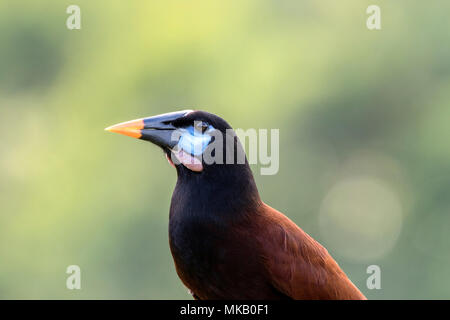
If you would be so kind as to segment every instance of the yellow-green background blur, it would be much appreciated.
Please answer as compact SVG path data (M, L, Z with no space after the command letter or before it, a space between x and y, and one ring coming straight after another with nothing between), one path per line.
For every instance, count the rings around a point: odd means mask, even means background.
M78 299L82 298L177 299L190 297L175 272L168 245L167 227L170 198L176 179L175 171L168 165L161 151L148 143L105 132L104 127L127 120L188 108L200 108L220 115L236 128L280 128L280 170L276 176L260 176L257 165L253 169L263 201L283 212L326 247L357 286L371 299L426 298L450 298L450 38L450 2L442 0L422 1L353 0L153 1L31 1L1 0L0 5L0 298ZM368 31L366 8L373 3L381 7L382 31ZM82 290L66 289L66 267L73 264L81 266ZM72 3L81 6L81 30L66 29L66 7ZM381 266L381 290L367 290L368 265Z

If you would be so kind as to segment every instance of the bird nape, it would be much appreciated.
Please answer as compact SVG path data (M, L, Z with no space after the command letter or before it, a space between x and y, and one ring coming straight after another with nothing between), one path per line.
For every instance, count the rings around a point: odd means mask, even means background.
M170 247L178 275L182 281L190 290L195 299L365 299L365 297L349 279L335 261L323 247L283 214L267 205L261 200L241 143L228 123L216 115L202 111L185 110L121 123L110 127L106 130L149 141L161 147L169 161L176 169L178 178L170 205L169 236Z

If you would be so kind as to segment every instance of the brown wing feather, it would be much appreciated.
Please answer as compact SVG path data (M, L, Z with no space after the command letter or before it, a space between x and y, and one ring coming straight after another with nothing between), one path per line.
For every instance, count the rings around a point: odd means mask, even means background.
M257 237L260 241L260 253L272 285L282 293L294 299L351 299L357 300L366 298L350 280L340 268L334 259L329 255L328 251L283 214L264 204L258 218L259 230L264 230Z

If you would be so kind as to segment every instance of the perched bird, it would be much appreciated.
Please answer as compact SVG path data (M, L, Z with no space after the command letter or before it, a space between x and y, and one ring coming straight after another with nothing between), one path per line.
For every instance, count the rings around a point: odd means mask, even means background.
M202 111L185 110L121 123L104 129L151 142L162 148L169 161L176 169L178 178L170 205L169 236L170 247L178 275L196 299L365 299L365 297L349 279L323 246L317 242L283 214L267 205L261 200L250 168L241 144L228 123L216 115ZM220 159L219 154L229 161L207 161L207 156ZM243 161L237 161L243 152Z

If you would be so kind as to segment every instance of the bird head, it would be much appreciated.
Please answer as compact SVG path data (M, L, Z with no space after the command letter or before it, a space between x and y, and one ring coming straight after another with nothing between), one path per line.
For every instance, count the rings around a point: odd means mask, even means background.
M105 130L148 141L162 148L169 162L178 169L198 173L210 170L225 163L227 155L232 154L232 160L244 159L241 164L248 164L242 147L230 125L223 119L213 114L203 111L183 110L125 122L108 127ZM234 161L227 161L232 165Z
M230 212L241 213L250 212L247 208L253 208L260 203L259 194L243 148L236 134L228 123L220 117L210 113L202 111L184 110L120 123L107 128L105 130L148 141L162 148L170 164L176 168L178 179L172 199L171 213L185 210L185 208L192 208L191 212L203 212L206 217L209 212L207 208L215 207L215 216L221 216L220 212L226 215Z

